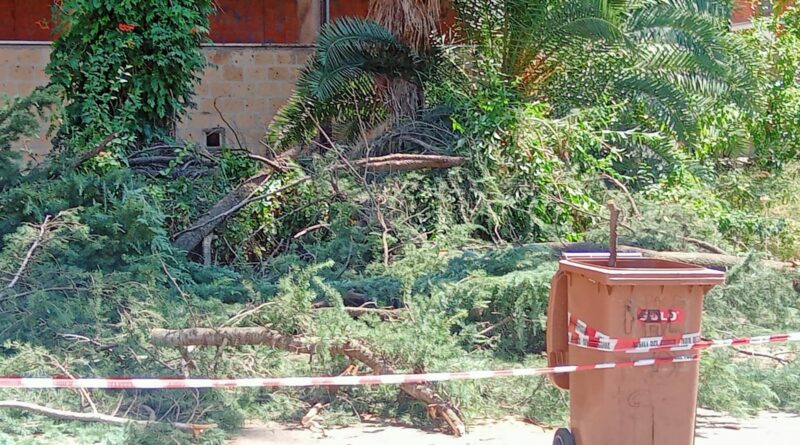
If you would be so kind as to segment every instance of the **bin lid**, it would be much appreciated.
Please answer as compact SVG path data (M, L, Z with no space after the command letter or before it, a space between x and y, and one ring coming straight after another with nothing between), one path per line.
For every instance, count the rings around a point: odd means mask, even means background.
M648 258L639 255L619 254L617 260L617 267L608 267L608 253L569 253L560 262L560 269L567 271L584 275L593 280L603 284L632 285L715 285L723 283L725 279L725 273L703 267L681 262L662 259Z

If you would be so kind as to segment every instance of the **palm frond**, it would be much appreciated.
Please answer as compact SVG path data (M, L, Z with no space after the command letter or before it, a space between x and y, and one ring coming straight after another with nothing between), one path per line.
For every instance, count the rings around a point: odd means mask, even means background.
M317 56L322 66L337 66L352 63L351 61L363 58L367 55L373 55L380 52L409 51L407 47L400 42L397 37L384 27L374 22L357 18L347 17L322 27L317 40Z
M369 123L372 116L381 115L382 109L375 100L375 77L390 78L401 78L417 84L421 82L427 62L385 28L374 22L357 18L346 18L324 26L319 33L316 52L311 56L298 78L292 99L277 114L270 126L267 139L278 148L308 140L315 135L319 124L331 120L358 117Z
M666 125L675 133L679 140L686 141L690 134L689 123L690 119L687 112L690 108L686 97L681 90L668 80L643 73L633 73L617 81L616 85L618 89L633 100L643 102L646 106L646 110L650 115Z
M659 132L654 131L650 132L635 128L626 130L602 130L603 137L608 143L613 144L624 151L638 150L640 152L649 152L666 163L672 165L680 164L680 158L676 155L678 148L673 140Z

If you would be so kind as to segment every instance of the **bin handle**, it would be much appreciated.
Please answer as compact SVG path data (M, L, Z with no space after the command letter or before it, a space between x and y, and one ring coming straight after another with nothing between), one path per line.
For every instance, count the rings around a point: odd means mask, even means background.
M552 279L550 288L546 332L548 367L567 365L569 361L568 354L569 347L568 336L568 273L559 270ZM551 374L550 378L556 386L562 389L569 389L569 374Z

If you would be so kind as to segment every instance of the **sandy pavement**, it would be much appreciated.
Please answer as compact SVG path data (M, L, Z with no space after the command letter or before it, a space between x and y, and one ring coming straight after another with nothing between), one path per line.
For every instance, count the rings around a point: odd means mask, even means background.
M363 423L356 426L326 430L324 435L290 425L249 423L229 445L246 445L279 444L293 445L309 443L327 445L492 445L523 443L527 445L552 445L552 432L520 420L508 419L500 421L472 426L466 437L454 438L444 434L400 426L375 423ZM714 416L701 418L695 445L795 445L800 443L800 416L777 413L763 413L755 419L732 420ZM738 425L732 429L711 424Z

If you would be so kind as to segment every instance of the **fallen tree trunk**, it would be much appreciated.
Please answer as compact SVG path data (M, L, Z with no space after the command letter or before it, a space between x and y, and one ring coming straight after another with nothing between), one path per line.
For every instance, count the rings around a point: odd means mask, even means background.
M263 185L271 176L272 170L265 169L250 178L220 200L194 224L189 228L178 234L173 244L176 247L185 251L190 252L202 242L202 240L212 233L218 225L222 223L225 219L222 215L224 215L242 202L252 197Z
M146 426L155 423L151 421L137 420L98 413L82 413L56 409L43 406L31 403L11 400L0 401L0 409L14 409L26 411L62 420L105 423L107 424L120 425L136 424ZM192 432L195 436L204 431L210 429L215 428L217 424L203 424L169 423L174 427L178 429Z
M221 199L191 226L177 234L173 242L174 246L187 252L191 252L229 216L233 214L242 207L242 203L252 198L271 176L274 171L285 172L289 168L284 164L298 154L299 150L291 149L281 154L276 160L272 160L266 167L240 185Z
M686 252L656 251L632 246L620 245L619 252L626 252L639 253L648 258L676 261L706 267L718 269L728 269L744 262L747 257L699 252ZM608 247L603 245L590 243L575 243L545 242L534 245L548 248L558 253L597 252L608 251ZM796 270L799 264L773 260L761 260L761 263L769 267L780 270Z
M451 404L434 391L430 384L401 384L401 389L410 396L427 404L436 414L447 422L454 435L459 437L464 435L466 431L465 425ZM344 355L351 359L357 360L365 364L378 374L395 374L396 370L376 355L361 342L349 341L342 345L332 347L330 352Z
M440 155L408 154L392 154L384 156L360 159L353 162L354 166L378 172L391 171L404 171L426 169L443 169L463 165L466 158Z
M246 327L242 328L200 328L176 330L155 329L151 331L150 342L157 346L183 347L190 346L220 346L265 345L295 353L314 354L319 348L319 339L285 335L276 331L262 327ZM423 402L439 417L443 418L457 437L465 434L465 427L452 404L436 393L430 384L402 384L401 389L408 395ZM375 354L362 342L351 340L342 344L331 346L329 350L333 355L343 355L353 360L357 360L365 364L377 374L393 374L397 371L384 360Z
M317 344L316 340L307 341L304 337L292 337L264 327L239 327L235 328L197 328L177 330L155 329L151 330L150 342L155 345L176 347L199 346L232 346L255 345L268 345L274 348L300 354L312 354L316 352Z

